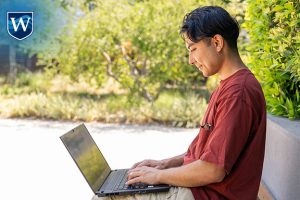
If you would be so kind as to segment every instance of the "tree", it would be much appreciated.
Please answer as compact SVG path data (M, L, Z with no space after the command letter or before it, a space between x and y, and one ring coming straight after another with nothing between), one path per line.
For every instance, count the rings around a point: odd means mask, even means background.
M92 12L88 12L81 18L63 43L64 48L57 59L60 71L76 78L75 74L85 74L96 79L100 85L104 80L106 76L111 77L120 83L124 88L128 88L132 94L138 94L150 101L154 101L166 84L175 84L186 85L195 80L201 80L202 78L196 70L188 65L187 54L183 41L179 34L179 30L184 14L199 5L196 1L179 1L176 3L170 0L163 1L163 0L154 1L130 2L124 0L116 2L107 0L109 1L95 1L96 5Z
M199 84L203 78L196 68L189 65L187 51L184 46L184 42L179 33L179 31L184 15L194 9L200 6L211 4L211 1L183 0L179 1L175 0L146 0L142 1L128 0L119 0L121 1L107 0L103 1L97 0L93 2L82 0L80 5L63 4L67 9L73 8L78 13L83 13L68 27L69 31L61 39L63 48L55 59L55 66L52 61L50 63L55 69L57 64L60 72L69 75L76 80L79 74L97 81L100 86L109 76L118 82L122 87L129 90L131 94L138 94L151 102L156 100L163 89L168 85L185 88L188 88L196 83ZM225 5L222 0L215 0L213 4L220 5ZM93 4L92 8L89 3ZM234 5L232 3L226 5Z

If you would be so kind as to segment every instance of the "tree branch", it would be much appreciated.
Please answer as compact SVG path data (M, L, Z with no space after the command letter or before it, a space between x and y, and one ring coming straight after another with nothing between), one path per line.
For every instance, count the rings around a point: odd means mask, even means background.
M117 76L112 72L112 67L111 69L112 64L112 60L110 56L104 51L103 50L103 54L106 59L108 63L107 62L106 69L107 75L113 78L118 82L121 83Z

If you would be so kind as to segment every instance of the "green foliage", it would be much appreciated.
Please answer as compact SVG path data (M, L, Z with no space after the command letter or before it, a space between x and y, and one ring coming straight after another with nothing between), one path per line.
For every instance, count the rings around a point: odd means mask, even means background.
M207 105L207 99L200 96L192 91L190 91L183 94L177 93L163 93L153 105L149 111L151 119L158 122L163 123L171 124L172 126L181 127L186 127L188 128L197 127L204 115Z
M59 66L60 72L71 75L75 81L78 74L84 74L92 79L96 80L100 86L109 75L120 83L123 87L129 89L131 93L136 93L144 97L149 101L154 101L167 83L186 86L203 78L196 69L188 65L187 54L183 41L179 34L179 30L183 17L187 12L200 5L196 0L192 1L157 0L141 1L130 1L122 0L117 2L110 0L105 1L95 1L95 8L90 12L82 8L86 14L78 19L78 23L71 27L70 32L62 41L62 50L59 56L55 59Z
M300 86L300 15L300 5L298 0L249 0L247 9L245 26L250 37L250 43L248 49L251 53L248 58L250 67L262 84L263 89L266 97L268 111L273 114L288 117L292 119L300 117L300 100L299 96Z
M170 89L164 90L157 100L153 104L140 97L130 96L118 87L117 83L109 82L109 89L97 88L96 83L92 84L83 77L78 79L81 81L78 83L71 81L69 77L60 75L50 79L43 73L34 74L30 73L26 74L19 74L14 85L2 83L0 89L0 117L26 117L50 119L61 120L71 120L94 121L110 123L148 123L155 122L180 127L196 127L203 116L207 105L208 93L206 90L195 90L187 92L186 90Z
M32 73L26 72L28 73L21 73L17 74L16 81L12 84L5 84L5 82L1 83L0 81L1 86L0 89L0 94L2 94L8 96L17 96L21 94L35 92L40 92L38 91L46 92L49 88L50 81L51 81L48 76L44 73Z
M48 67L57 70L61 73L69 75L73 80L77 80L79 74L84 76L91 80L96 81L100 87L109 77L116 80L124 88L129 90L132 95L138 94L151 102L155 101L158 97L160 93L166 85L171 85L183 88L187 88L193 85L202 83L203 77L196 69L188 64L188 55L181 37L179 31L184 15L197 7L205 5L219 5L225 7L242 22L245 3L239 0L226 1L222 0L146 0L123 0L117 1L113 0L99 1L80 0L75 2L61 1L61 6L78 17L72 18L72 23L70 23L66 33L60 40L62 42L59 55L54 58L44 59Z
M76 93L66 93L62 92L52 93L34 92L28 93L24 93L17 91L18 95L11 95L1 91L0 94L0 117L26 117L61 120L71 120L94 121L110 123L157 123L181 127L197 127L205 112L207 105L205 97L200 96L193 92L189 92L186 96L175 92L165 91L161 94L155 103L150 103L141 98L137 99L134 102L125 95L107 94L99 95Z

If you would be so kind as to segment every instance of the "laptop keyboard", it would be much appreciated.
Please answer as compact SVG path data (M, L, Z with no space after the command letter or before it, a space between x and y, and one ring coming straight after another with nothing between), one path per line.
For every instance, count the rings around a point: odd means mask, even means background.
M114 188L114 190L121 190L128 189L129 186L125 184L127 180L127 173L123 173L125 174L120 174L117 179L122 181L118 182L117 183Z
M126 185L125 183L127 182L127 170L123 173L119 173L115 176L116 184L113 189L114 191L119 190L136 189L141 189L146 188L149 186L146 184L142 183L138 183L130 185Z

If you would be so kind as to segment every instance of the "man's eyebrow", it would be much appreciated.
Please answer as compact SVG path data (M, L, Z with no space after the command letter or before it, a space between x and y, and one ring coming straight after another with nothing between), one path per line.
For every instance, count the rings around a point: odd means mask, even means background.
M190 47L196 43L191 43L187 46L187 50L188 48L190 51Z

